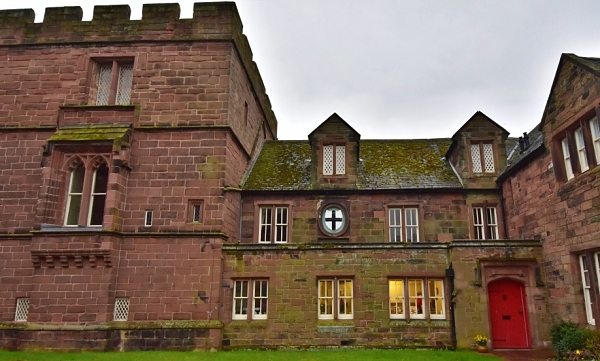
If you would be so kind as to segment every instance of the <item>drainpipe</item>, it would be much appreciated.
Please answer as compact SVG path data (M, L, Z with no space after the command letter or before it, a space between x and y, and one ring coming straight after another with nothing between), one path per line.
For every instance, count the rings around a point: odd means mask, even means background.
M455 273L452 267L452 263L450 263L449 268L445 270L446 272L446 277L448 280L450 295L450 311L451 335L452 349L456 351L457 345L456 329L455 318L455 312L454 289L454 281Z

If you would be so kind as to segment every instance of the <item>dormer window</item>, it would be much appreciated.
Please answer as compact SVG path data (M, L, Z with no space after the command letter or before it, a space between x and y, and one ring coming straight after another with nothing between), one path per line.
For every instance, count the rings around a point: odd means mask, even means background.
M346 168L345 164L346 160L345 153L345 145L324 145L323 148L323 175L344 175L346 172Z
M472 172L475 173L495 173L493 143L482 143L471 143L471 150Z

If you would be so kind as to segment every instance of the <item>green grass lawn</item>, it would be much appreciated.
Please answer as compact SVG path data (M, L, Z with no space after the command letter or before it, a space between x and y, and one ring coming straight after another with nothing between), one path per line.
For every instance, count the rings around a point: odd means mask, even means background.
M196 361L351 361L355 360L366 361L376 360L381 361L486 361L500 361L500 358L490 355L480 354L470 351L444 351L422 350L321 350L317 351L242 351L220 352L166 352L162 351L144 352L93 352L71 353L27 352L16 352L0 351L0 360L5 361L69 361L74 360L81 361Z

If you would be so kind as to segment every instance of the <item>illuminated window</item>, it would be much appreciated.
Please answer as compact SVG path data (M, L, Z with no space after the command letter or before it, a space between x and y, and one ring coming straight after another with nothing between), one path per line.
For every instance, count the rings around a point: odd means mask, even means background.
M402 278L397 279L391 279L388 281L389 287L389 310L391 319L445 319L445 310L444 285L442 279L436 279Z

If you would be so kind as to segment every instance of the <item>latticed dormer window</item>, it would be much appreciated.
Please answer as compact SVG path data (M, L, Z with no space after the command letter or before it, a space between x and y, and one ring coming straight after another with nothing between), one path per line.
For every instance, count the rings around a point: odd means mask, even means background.
M345 175L345 154L346 150L344 145L324 145L323 148L323 175Z
M471 150L472 172L475 173L491 173L495 172L494 160L493 143L471 143Z

